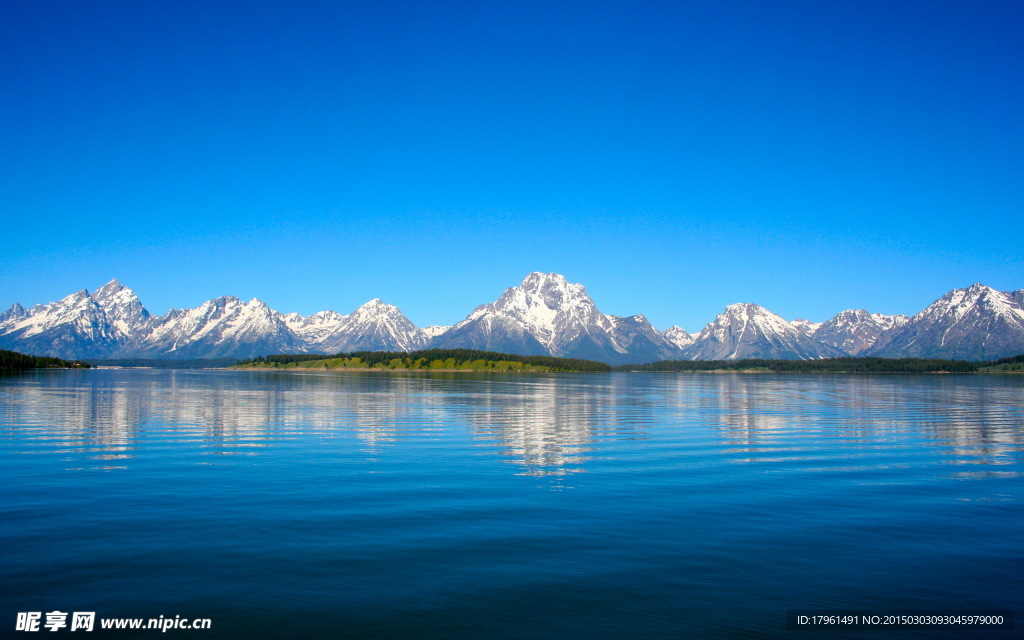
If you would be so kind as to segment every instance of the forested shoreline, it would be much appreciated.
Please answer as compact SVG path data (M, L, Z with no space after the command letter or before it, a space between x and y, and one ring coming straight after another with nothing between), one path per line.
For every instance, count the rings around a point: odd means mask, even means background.
M523 372L611 372L612 366L606 363L585 360L547 356L525 356L467 349L428 349L409 352L360 351L330 355L308 354L278 354L243 360L235 366L243 368L359 369L424 370L465 370Z
M82 362L65 360L53 357L24 354L17 352L5 350L0 350L0 369L28 369L51 368L89 368L90 364Z
M745 359L732 361L710 360L662 361L644 364L612 366L603 362L548 356L527 356L469 349L429 349L409 352L361 351L333 354L276 354L240 360L229 358L186 360L133 359L78 361L0 350L0 369L81 368L100 366L156 368L209 368L367 370L459 370L509 372L633 372L723 373L805 373L828 374L877 373L1024 373L1024 354L991 361L971 361L938 359L850 357L810 360Z

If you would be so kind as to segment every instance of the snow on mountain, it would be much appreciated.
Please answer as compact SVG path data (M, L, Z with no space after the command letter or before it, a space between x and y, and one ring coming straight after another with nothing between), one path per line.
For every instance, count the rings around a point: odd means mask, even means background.
M494 302L477 307L469 316L433 341L432 347L454 347L497 351L527 355L560 355L558 347L580 337L584 328L604 321L606 331L611 326L597 310L581 285L572 285L556 274L530 273L519 286L509 288Z
M523 342L536 354L556 353L561 345L570 342L591 326L600 325L607 332L611 323L599 312L582 285L568 283L561 275L536 273L528 274L519 286L509 288L494 302L478 307L464 320L454 325L451 330L442 336L443 347L459 336L472 337L475 344L493 345L502 341ZM481 346L477 348L493 349L493 346Z
M316 346L325 353L349 352L362 350L379 351L411 351L424 348L430 339L425 332L414 325L396 306L384 303L379 299L374 299L362 305L347 316L340 316L342 320L333 331L324 336Z
M397 307L373 299L347 316L325 310L305 318L298 314L281 314L256 297L246 303L234 296L225 296L208 301L193 309L171 310L164 316L154 317L145 308L132 290L122 285L115 279L90 294L85 289L54 303L38 305L29 310L16 303L0 316L0 347L37 354L71 358L150 357L188 358L245 357L275 353L319 352L324 353L359 350L414 350L426 345L431 336L411 323Z
M75 321L79 315L94 315L99 310L89 295L88 291L83 289L55 302L37 305L26 313L22 307L22 314L12 314L11 319L4 321L3 334L8 335L16 332L23 338L34 336L66 323Z
M911 319L848 309L823 324L800 320L789 322L755 304L732 304L696 336L674 326L660 334L642 315L621 317L602 314L582 285L570 283L558 274L530 273L519 286L509 288L494 302L478 307L466 319L450 327L417 328L395 307L374 299L347 315L327 310L305 317L298 314L280 314L255 297L247 303L231 295L211 300L193 309L171 310L164 317L151 316L133 291L113 279L91 294L83 289L58 301L26 308L16 303L0 315L0 348L65 358L158 357L184 358L245 357L274 353L335 352L362 350L414 350L429 346L474 348L529 355L553 355L598 360L617 364L640 363L666 359L811 358L857 355L990 359L1024 353L1024 290L1003 292L978 284L948 293Z
M926 357L973 360L989 360L1024 353L1024 289L1012 292L1002 292L981 284L974 284L968 288L952 290L904 323L881 334L875 344L863 354L885 357Z
M415 326L396 306L384 303L379 299L374 299L362 305L350 314L343 315L333 311L322 311L303 318L300 314L289 314L282 317L286 324L310 351L328 354L366 350L393 351L410 351L424 348L431 336L425 331Z
M422 329L423 333L429 338L427 339L432 339L443 334L452 328L451 324L447 326L436 325L432 325Z
M134 291L114 279L95 291L92 295L93 300L102 308L107 320L117 332L127 340L135 337L148 329L152 322L151 315L142 304L140 300Z
M756 304L743 303L728 305L725 310L703 329L692 345L685 350L686 357L695 360L731 360L749 358L792 359L813 359L825 357L839 357L845 355L836 348L823 344L802 333L790 323L779 316Z
M662 336L681 349L688 347L695 341L695 336L687 332L681 327L677 325L674 325L662 332Z
M431 346L479 349L527 355L549 355L581 358L616 363L634 363L676 357L680 354L678 348L658 333L643 316L621 318L601 313L582 285L568 282L560 274L535 272L528 275L520 285L507 289L496 301L479 307L466 318L435 339Z
M304 343L313 350L319 352L326 352L321 349L322 343L344 325L347 317L332 310L318 312L305 317L297 313L293 313L281 316L286 326Z
M887 315L852 309L843 311L824 323L819 323L816 329L809 335L818 341L837 348L850 356L857 356L873 346L883 332L905 325L909 320L908 316L898 315Z
M16 302L8 309L8 310L0 314L0 326L7 322L25 317L27 313L23 306Z
M627 317L605 316L611 321L612 327L610 336L618 349L624 350L627 355L615 359L615 363L631 364L642 363L682 358L682 352L674 341L669 340L661 333L641 314Z
M81 290L55 302L36 306L26 313L6 320L0 327L0 348L20 350L37 355L76 358L91 356L109 351L116 347L113 343L110 329L103 316L103 311L90 296L87 290Z
M27 311L17 303L0 318L0 347L23 351L34 354L68 358L107 357L123 348L147 328L151 318L133 291L113 280L91 294L84 289L55 302L38 305Z
M822 323L815 323L805 319L794 319L790 324L804 335L811 336L820 327Z
M150 334L132 350L131 355L183 359L187 358L248 357L273 353L299 353L305 351L305 345L289 328L279 313L272 310L261 300L254 298L246 303L234 296L224 296L208 301L195 309L173 310L155 322Z

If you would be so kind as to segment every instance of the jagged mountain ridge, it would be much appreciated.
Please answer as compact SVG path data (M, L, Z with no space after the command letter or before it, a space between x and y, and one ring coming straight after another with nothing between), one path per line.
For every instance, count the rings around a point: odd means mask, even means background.
M394 306L374 299L347 316L326 310L304 318L298 314L281 314L256 297L247 302L233 296L225 296L208 301L193 309L172 309L163 316L151 316L132 290L122 285L115 279L91 293L81 290L57 302L36 306L27 311L17 303L0 316L0 348L10 348L41 355L64 354L71 358L109 358L148 357L182 359L228 357L244 358L273 353L335 352L361 350L412 350L426 345L430 335L416 327Z
M160 354L175 358L250 357L272 352L287 353L302 352L304 345L287 326L278 314L257 297L245 302L234 296L224 296L208 301L195 309L173 310L157 321L151 331L126 349L124 355L128 357L142 357Z
M817 323L801 318L799 318L794 320L790 323L802 334L811 336L823 323Z
M815 325L815 329L808 334L816 340L836 348L849 355L856 356L871 348L883 333L905 325L909 320L908 316L871 313L863 309L851 310L841 312L826 322Z
M665 330L662 334L665 338L681 349L684 349L692 345L697 334L691 334L681 327L677 325L673 325Z
M684 349L686 359L697 360L732 360L750 358L789 359L813 359L848 355L836 348L819 342L779 316L758 305L750 303L739 303L730 305L703 329L691 345Z
M83 289L55 302L37 305L28 310L15 303L0 319L0 344L40 355L62 354L67 358L103 357L117 352L134 339L136 331L144 331L150 324L151 318L130 290L122 291L123 287L115 279L91 295Z
M883 333L879 338L864 354L883 357L929 357L972 360L990 360L1024 352L1024 289L1005 293L977 283L966 288L952 290L901 325Z
M731 305L696 335L674 326L659 333L642 314L622 318L601 313L582 285L570 283L558 274L532 273L493 302L480 306L456 325L418 328L396 307L374 298L348 315L326 310L307 316L279 313L257 298L245 302L233 296L218 297L192 309L172 310L163 316L151 316L134 292L114 279L91 294L84 289L57 301L26 309L16 302L0 316L0 348L66 358L155 357L176 358L244 357L274 353L331 353L360 350L406 351L431 347L467 347L531 355L552 355L599 360L615 364L638 363L669 359L810 358L864 355L992 359L1024 352L1024 290L1004 293L980 284L951 291L911 319L849 309L824 322L787 321L760 306L748 303Z
M428 334L414 325L396 306L384 303L379 299L374 299L362 305L346 317L333 312L319 312L331 318L331 322L324 322L320 328L330 328L323 336L307 344L324 353L336 353L363 350L411 351L424 348L430 340Z

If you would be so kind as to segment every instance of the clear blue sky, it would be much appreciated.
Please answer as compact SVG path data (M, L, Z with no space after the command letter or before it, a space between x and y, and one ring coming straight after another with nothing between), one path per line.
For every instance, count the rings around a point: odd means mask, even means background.
M889 313L914 313L951 288L982 282L1005 291L1024 287L1024 2L1012 1L710 2L105 2L6 0L0 22L0 206L4 235L0 257L0 306L46 302L116 277L135 290L154 314L226 294L261 298L282 312L349 311L375 296L397 305L418 325L454 323L533 271L558 272L586 286L602 311L620 315L644 313L661 329L675 323L696 332L729 302L757 302L786 317L822 320L849 306Z

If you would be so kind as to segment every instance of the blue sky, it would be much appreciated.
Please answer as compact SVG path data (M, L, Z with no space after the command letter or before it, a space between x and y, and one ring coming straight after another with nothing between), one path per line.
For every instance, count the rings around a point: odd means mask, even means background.
M888 313L914 313L951 288L982 282L1003 290L1024 288L1024 10L1022 2L360 2L71 2L8 0L0 26L0 205L6 240L0 253L0 306L46 302L118 277L156 314L225 294L262 298L281 312L349 311L373 297L397 304L417 325L451 324L533 271L558 272L586 286L602 311L620 315L644 313L661 329L675 323L696 332L729 302L757 302L786 317L823 320L850 306Z

